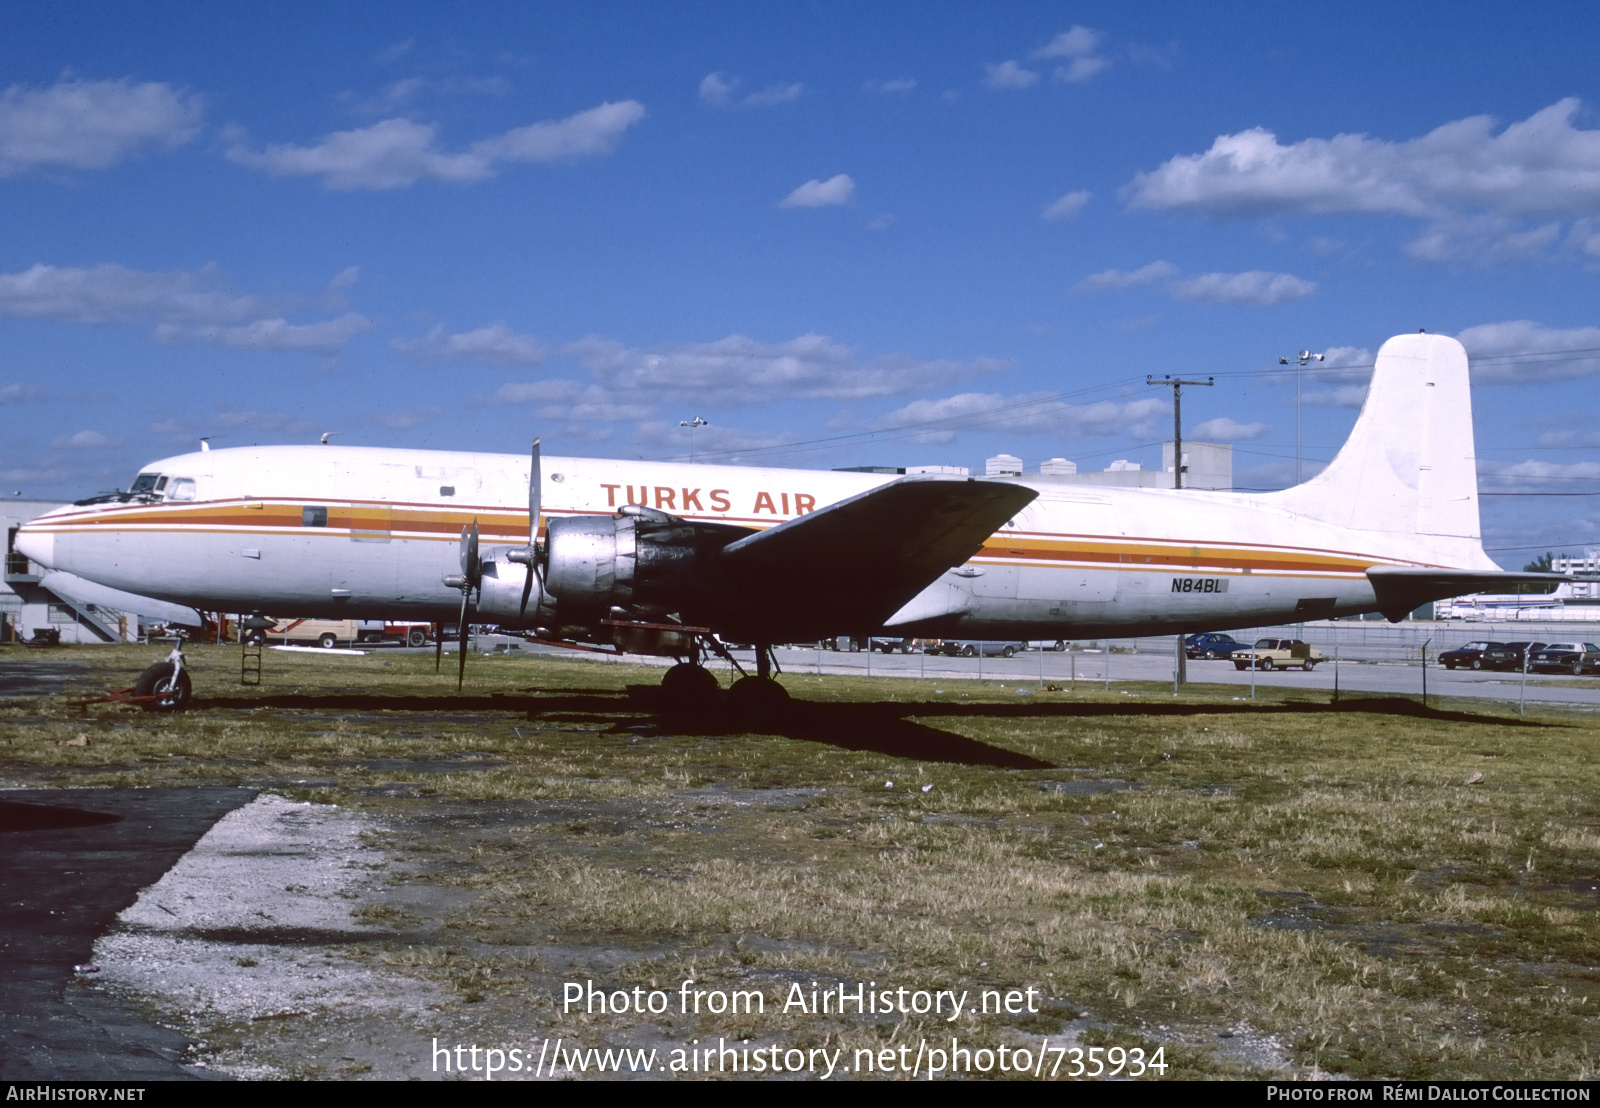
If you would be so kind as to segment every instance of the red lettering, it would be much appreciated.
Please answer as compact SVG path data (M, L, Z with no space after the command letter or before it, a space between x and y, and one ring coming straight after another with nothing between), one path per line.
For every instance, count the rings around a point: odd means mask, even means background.
M788 515L789 514L789 494L785 492L781 494L782 510L783 514Z
M730 510L731 504L727 496L728 490L724 489L714 489L708 494L712 502L712 506L715 511L726 512Z
M649 487L645 486L640 486L639 499L635 499L634 487L631 485L627 485L627 504L649 507Z
M615 492L623 486L616 484L602 484L602 487L606 489L608 494L608 507L616 507Z
M798 515L813 511L815 506L815 499L811 494L795 493L795 514Z
M689 511L691 508L695 510L704 510L699 499L700 489L697 488L692 490L685 488L682 491L682 511Z
M769 493L763 491L757 493L752 514L758 513L763 510L763 504L767 512L776 515L777 511L776 507Z
M656 508L660 509L664 507L676 510L675 500L677 495L672 487L655 487Z

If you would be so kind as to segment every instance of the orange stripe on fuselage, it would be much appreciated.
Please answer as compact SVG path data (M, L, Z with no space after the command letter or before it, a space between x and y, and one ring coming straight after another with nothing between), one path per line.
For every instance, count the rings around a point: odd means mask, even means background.
M57 532L181 533L202 530L236 534L290 534L304 536L346 537L348 533L388 533L392 538L455 541L462 528L476 520L484 540L525 542L528 516L489 505L448 507L420 503L250 499L220 503L126 505L52 517L32 524L36 529ZM1058 535L1042 532L1013 532L992 537L972 559L1003 564L1027 563L1139 571L1187 570L1218 573L1269 572L1319 575L1363 574L1368 566L1397 564L1393 559L1350 552L1244 543L1188 542L1137 536L1114 539L1104 536ZM722 516L682 516L687 520L771 527L774 521ZM301 512L304 507L327 508L327 527L304 526ZM549 511L545 516L596 514L577 510Z

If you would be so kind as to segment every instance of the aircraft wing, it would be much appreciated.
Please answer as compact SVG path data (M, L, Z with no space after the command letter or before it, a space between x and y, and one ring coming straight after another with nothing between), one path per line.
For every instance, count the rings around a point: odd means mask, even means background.
M731 543L722 550L720 562L740 603L734 621L761 627L764 640L777 642L872 630L943 573L971 558L997 529L1038 496L1035 490L1019 485L943 475L917 475L901 479Z
M1412 610L1430 601L1474 593L1508 589L1512 586L1527 583L1563 583L1591 578L1548 572L1526 572L1458 570L1383 566L1372 566L1365 571L1377 595L1379 609L1390 622L1397 622Z

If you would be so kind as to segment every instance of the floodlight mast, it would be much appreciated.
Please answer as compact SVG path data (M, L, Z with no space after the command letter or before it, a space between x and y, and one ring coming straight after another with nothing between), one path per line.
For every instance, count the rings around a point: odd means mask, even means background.
M694 459L694 431L700 427L709 425L709 421L695 415L691 421L680 421L679 427L688 428L690 445L689 456L689 461L692 465Z
M1312 352L1307 349L1302 349L1297 356L1296 367L1296 466L1295 485L1301 484L1302 478L1302 387L1303 368L1311 361L1325 361L1325 354ZM1279 365L1289 365L1289 359L1281 356L1278 361Z

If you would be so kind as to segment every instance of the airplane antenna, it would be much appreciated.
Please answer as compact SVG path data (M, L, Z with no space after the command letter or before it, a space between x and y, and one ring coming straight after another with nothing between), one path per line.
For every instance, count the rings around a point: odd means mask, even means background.
M345 432L333 431L322 433L320 440L320 445L330 445L330 440L333 436L345 434Z
M200 437L201 449L204 453L210 451L210 436Z

